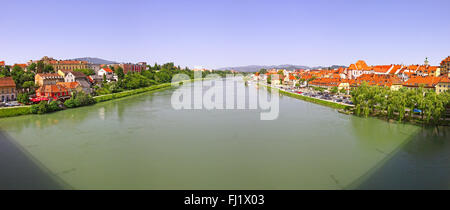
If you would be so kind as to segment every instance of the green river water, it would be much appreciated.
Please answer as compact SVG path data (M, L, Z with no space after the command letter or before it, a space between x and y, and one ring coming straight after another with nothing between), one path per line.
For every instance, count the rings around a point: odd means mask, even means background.
M395 171L395 167L383 169L413 139L424 130L414 125L391 123L371 118L362 118L338 113L336 110L285 96L280 96L280 111L278 119L270 121L260 121L260 110L174 110L171 105L171 98L174 88L157 92L147 93L85 107L43 115L33 115L0 119L0 127L24 153L31 160L45 170L47 174L63 183L63 188L82 189L334 189L373 188L379 184L379 180L391 180L394 184L398 173L380 175L379 171ZM243 83L238 83L238 88L258 88L254 86L245 87ZM186 84L180 88L190 88L191 84ZM256 91L266 91L263 87ZM444 188L450 186L448 181ZM443 177L444 182L450 179Z

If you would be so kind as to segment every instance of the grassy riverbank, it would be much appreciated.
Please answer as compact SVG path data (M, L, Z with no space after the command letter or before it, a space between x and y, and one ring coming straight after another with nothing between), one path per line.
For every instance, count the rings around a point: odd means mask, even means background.
M172 83L162 83L164 84L160 84L142 88L131 90L110 94L97 96L93 97L97 104L98 103L108 101L121 98L138 94L151 91L157 91L167 89L171 87L172 87ZM31 110L31 106L22 106L18 107L14 107L0 108L0 118L12 117L17 116L32 114L33 114ZM194 79L183 81L181 83L185 83L205 80L205 78L201 78L203 79Z
M338 103L328 101L314 98L305 96L298 94L282 90L278 88L275 89L278 89L281 94L289 96L295 98L310 102L325 106L327 106L336 109L347 109L351 107L352 106L345 105ZM266 85L262 85L270 89L274 88Z
M0 118L8 117L12 117L17 116L31 114L31 111L30 106L22 106L20 107L16 107L0 108Z
M172 83L163 83L165 84L154 85L149 87L141 88L133 90L125 91L111 94L98 96L94 97L96 103L112 100L125 97L142 93L146 92L166 89L171 87ZM0 118L11 117L25 115L32 114L31 110L31 106L19 106L21 107L16 107L0 108Z
M156 85L148 87L138 89L127 91L120 92L111 94L103 95L94 97L94 98L97 103L111 100L125 97L142 93L150 91L166 89L170 87L171 87L171 83L166 83L164 84Z

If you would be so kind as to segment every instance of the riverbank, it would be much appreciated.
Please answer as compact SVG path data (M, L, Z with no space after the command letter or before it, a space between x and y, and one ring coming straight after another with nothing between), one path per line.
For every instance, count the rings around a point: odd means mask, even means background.
M301 95L296 93L289 92L275 87L273 87L259 83L257 84L267 87L268 89L272 89L273 88L279 90L279 92L285 95L302 100L325 106L327 106L336 109L345 110L351 108L351 106L325 100L319 99Z
M158 91L167 89L171 87L173 83L162 83L164 84L155 85L147 87L115 93L104 95L97 96L93 97L97 104L98 103L108 101L125 97L134 95L151 91L155 91L158 90ZM0 108L0 118L14 117L17 116L33 114L31 111L31 106L21 106L19 107L12 107ZM181 81L181 83L193 82L198 81L202 81L206 79L204 78L200 79L193 79L189 80Z
M165 84L154 85L149 87L141 88L133 90L125 91L111 94L98 96L93 97L97 103L108 101L121 98L138 94L151 91L162 90L172 87L172 83L163 83ZM31 111L31 106L21 106L19 107L12 107L0 108L0 118L14 117L17 116L33 114ZM192 80L190 81L183 81L186 82L192 82L197 80Z

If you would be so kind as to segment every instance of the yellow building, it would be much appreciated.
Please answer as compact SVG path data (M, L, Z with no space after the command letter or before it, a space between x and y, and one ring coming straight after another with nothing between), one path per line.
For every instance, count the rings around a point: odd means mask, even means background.
M440 81L439 81L435 87L436 93L439 94L443 92L448 91L450 88L450 79L447 77L442 77Z
M57 82L64 82L64 77L63 77L58 74L54 73L50 73L42 74L44 73L40 73L35 75L35 84L36 84L42 87L44 85L56 85Z
M16 85L12 77L3 77L1 78L0 79L0 102L15 100L16 98Z
M40 61L41 61L46 65L52 65L56 73L57 72L60 70L67 70L72 71L78 69L90 69L91 67L87 61L67 60L58 60L45 56ZM38 61L31 61L28 63L35 63L40 62Z

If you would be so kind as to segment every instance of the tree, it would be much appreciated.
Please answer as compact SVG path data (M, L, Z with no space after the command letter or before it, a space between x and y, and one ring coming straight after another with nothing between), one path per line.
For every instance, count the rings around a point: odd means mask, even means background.
M81 72L87 76L94 75L95 73L95 71L91 69L76 69L73 71L77 72Z
M123 79L125 75L123 71L123 68L119 66L120 67L117 67L114 71L116 75L117 75L119 79Z
M29 96L27 93L20 93L19 95L18 93L17 100L18 102L24 104L28 104L30 103Z
M28 66L28 70L35 72L36 72L37 67L36 63L32 63Z
M54 67L51 65L45 65L43 69L43 73L53 73L54 71Z
M37 73L44 73L44 69L45 65L43 62L44 61L39 60L41 61L38 61L36 67Z
M337 86L333 86L335 87L331 88L330 92L334 94L337 94L338 92L339 91Z

